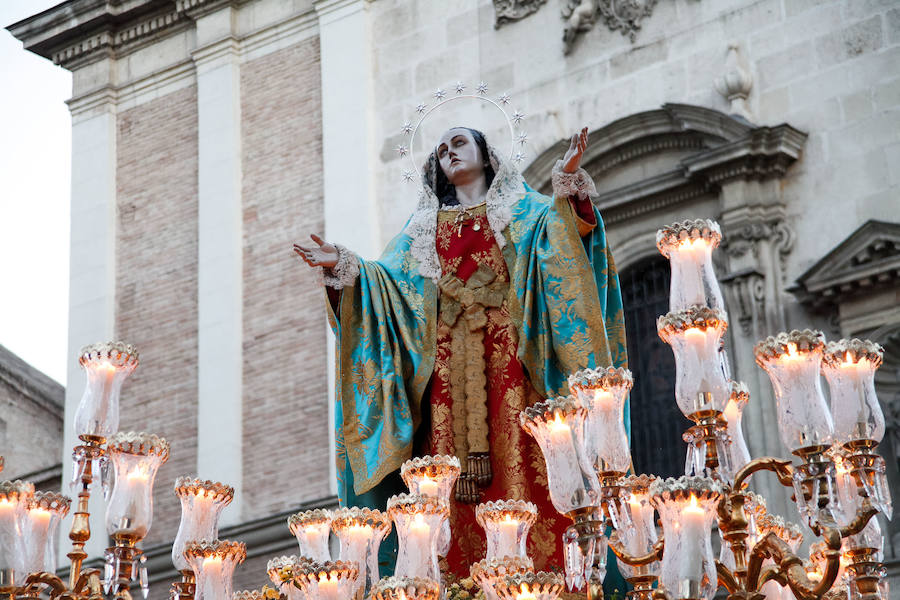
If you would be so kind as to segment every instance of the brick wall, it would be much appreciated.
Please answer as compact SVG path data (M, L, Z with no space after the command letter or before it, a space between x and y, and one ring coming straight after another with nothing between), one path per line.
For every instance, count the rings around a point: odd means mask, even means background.
M172 491L175 477L196 472L197 398L197 109L196 88L191 86L124 112L118 116L117 161L116 337L135 345L140 353L140 366L122 388L120 431L142 430L165 437L171 444L170 459L160 470L156 482L153 524L145 545L174 538L180 518L180 506Z
M258 518L328 494L328 416L324 295L316 273L300 262L291 252L291 243L304 239L309 232L323 233L319 38L313 38L241 65L244 234L243 424L245 519Z

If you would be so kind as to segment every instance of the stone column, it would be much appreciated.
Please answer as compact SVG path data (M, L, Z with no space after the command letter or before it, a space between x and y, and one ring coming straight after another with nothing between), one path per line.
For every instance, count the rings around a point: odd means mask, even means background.
M784 205L780 202L779 180L771 179L765 182L737 180L723 184L720 198L722 203L723 254L727 257L727 274L722 280L729 310L731 346L734 361L732 377L747 383L751 396L742 423L750 452L754 458L764 456L791 457L779 437L776 403L771 383L766 373L755 364L753 348L759 340L786 329L785 306L785 286L782 262L793 245L793 235L785 220ZM773 475L757 474L754 478L754 487L766 498L771 511L796 520L796 511L789 499L790 491L779 484Z
M382 248L374 182L375 165L377 153L372 131L373 87L372 47L368 9L371 0L316 0L314 4L319 23L322 82L323 181L324 197L325 239L343 244L369 260L378 257ZM335 341L327 324L327 337L329 393L330 468L332 492L336 492L334 469L334 407Z
M74 429L74 415L85 389L85 376L76 359L81 348L95 342L115 341L116 242L116 94L111 81L96 91L78 96L77 79L75 85L76 95L68 102L72 118L72 157L70 267L67 369L64 428L62 489L67 492L72 475L72 449L78 442ZM85 548L91 557L101 556L106 547L105 508L101 490L98 484L93 490L90 505L92 536ZM60 564L65 564L69 544L60 543ZM101 71L112 72L111 59L103 59ZM69 531L71 516L59 527L64 536ZM95 473L95 480L99 485L99 473Z
M229 2L206 12L191 15L196 21L197 48L192 54L197 76L198 128L198 408L197 472L199 477L221 481L234 486L235 493L231 508L223 513L222 526L239 523L242 518L242 479L243 467L242 444L242 278L241 117L239 43L235 35L236 10Z

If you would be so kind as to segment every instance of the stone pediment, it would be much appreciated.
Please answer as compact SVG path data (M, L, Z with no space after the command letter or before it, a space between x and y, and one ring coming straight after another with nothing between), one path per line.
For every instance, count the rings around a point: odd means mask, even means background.
M836 302L838 298L889 286L900 286L900 223L869 220L860 227L798 278L797 285L790 289L802 302L818 307Z

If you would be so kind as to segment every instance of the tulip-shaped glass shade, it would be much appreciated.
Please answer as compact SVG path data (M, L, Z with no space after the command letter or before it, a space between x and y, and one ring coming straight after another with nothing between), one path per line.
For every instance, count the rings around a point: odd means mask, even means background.
M506 576L494 586L500 600L556 600L563 591L564 581L560 574L545 572L527 572Z
M436 544L443 519L447 517L449 510L447 503L439 498L412 494L399 494L391 497L387 503L387 511L394 523L398 537L398 555L394 574L403 577L420 577L440 581L440 574Z
M353 598L357 578L359 573L356 564L343 561L328 561L323 563L312 561L300 566L298 576L301 582L301 589L304 589L309 600L346 600Z
M426 496L435 496L450 504L452 491L461 471L460 462L457 456L439 455L412 458L401 465L401 476L411 493ZM437 544L437 551L440 556L445 556L449 551L451 540L449 516L442 525Z
M757 343L754 350L757 364L767 372L772 382L777 402L779 431L782 441L791 452L810 448L823 447L831 444L834 430L832 418L823 395L820 379L820 368L825 346L824 335L818 331L807 330L799 331L795 330L788 333L783 332Z
M296 538L300 549L300 556L315 561L324 563L330 560L330 552L328 542L331 529L331 523L333 516L330 510L315 509L291 515L288 520L289 529Z
M659 230L657 234L657 246L661 253L670 260L671 272L670 295L670 311L680 311L696 305L718 310L725 310L721 290L712 266L711 254L721 241L721 232L718 224L710 220L694 220L674 224Z
M211 542L190 542L185 549L185 556L194 572L196 584L195 600L232 600L233 594L233 576L235 568L244 561L246 554L246 547L244 543L225 540L218 540Z
M743 412L749 400L749 391L744 382L730 381L730 395L723 414L727 424L727 432L731 442L727 446L728 458L732 471L736 473L751 460L750 455L742 429L742 418Z
M187 543L198 541L213 541L218 539L218 522L221 512L233 499L234 491L232 487L221 483L183 476L176 480L174 488L175 495L180 499L182 512L180 525L172 548L172 561L177 570L183 572L191 569L183 554Z
M484 528L487 542L486 560L490 560L511 557L528 558L526 547L528 533L537 518L537 507L532 503L519 500L503 500L480 504L476 507L475 512L476 521Z
M696 306L680 311L671 312L657 320L658 333L662 340L671 346L676 364L676 376L675 393L678 406L685 416L693 420L723 411L730 396L730 384L726 375L726 366L724 354L721 350L723 337L727 329L727 317L722 311Z
M536 403L520 413L520 422L523 428L535 438L542 452L546 464L550 497L555 508L559 513L567 514L574 510L597 505L600 485L595 471L584 446L584 427L587 415L587 408L569 395Z
M502 558L484 559L473 564L470 569L470 576L481 588L486 600L499 600L495 588L496 584L508 576L533 571L533 562L530 558L524 557L507 556Z
M391 521L387 514L367 508L345 507L334 511L331 526L340 543L340 561L357 564L359 573L356 579L356 589L351 598L362 598L380 578L378 563L378 555L380 544L391 528Z
M87 378L85 390L75 414L75 432L77 436L106 440L117 431L119 423L119 396L122 384L138 365L138 354L133 346L120 342L108 342L90 345L83 348L79 356L79 363L85 371Z
M169 458L169 443L164 439L152 434L131 432L123 433L114 434L109 440L107 448L114 475L114 483L107 506L106 515L106 525L107 533L116 540L131 544L144 538L152 525L153 503L153 485L159 467Z
M290 556L280 556L270 559L267 564L267 573L274 586L290 600L308 600L305 591L305 581L300 576L302 568L314 561L292 555Z
M622 548L631 556L640 556L645 555L651 551L658 538L654 517L655 509L650 499L649 488L658 478L644 474L623 478L622 483L628 492L628 498L623 507L628 513L631 526L620 528L616 532ZM627 565L623 561L618 561L620 569L626 578L641 576L659 576L659 562L655 561L646 565L636 566Z
M427 578L394 576L382 579L373 587L371 600L438 600L440 593L439 584L435 581Z
M60 521L69 511L71 499L58 493L46 492L36 492L29 502L20 524L23 560L21 578L22 582L29 573L45 571L43 572L55 572L55 562L53 536Z
M20 529L22 522L34 495L34 486L29 482L16 480L0 482L0 587L14 586L22 584L16 580L16 574L21 573L23 566L22 555L20 543Z
M866 442L873 446L882 440L885 432L885 420L876 394L874 382L875 371L880 367L883 357L883 348L877 344L868 340L851 339L829 342L826 346L823 358L822 369L830 387L831 397L831 413L833 418L835 442L845 444L856 442Z
M711 527L716 515L716 506L721 496L721 485L713 479L696 477L682 477L677 479L668 479L656 482L649 487L652 501L660 514L665 538L665 546L660 573L659 581L675 600L698 599L710 600L717 589L717 575L711 544Z
M631 468L631 458L630 447L624 423L625 417L624 412L628 394L633 384L631 372L623 368L601 367L594 369L584 369L569 376L568 381L571 392L588 410L584 429L585 448L588 458L598 473L624 473Z

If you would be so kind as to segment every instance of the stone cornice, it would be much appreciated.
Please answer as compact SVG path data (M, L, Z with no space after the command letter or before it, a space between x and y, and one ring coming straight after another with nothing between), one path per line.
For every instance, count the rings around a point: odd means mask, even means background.
M841 299L889 287L900 288L900 223L868 220L798 278L796 285L788 290L797 296L801 302L817 309L838 304Z

